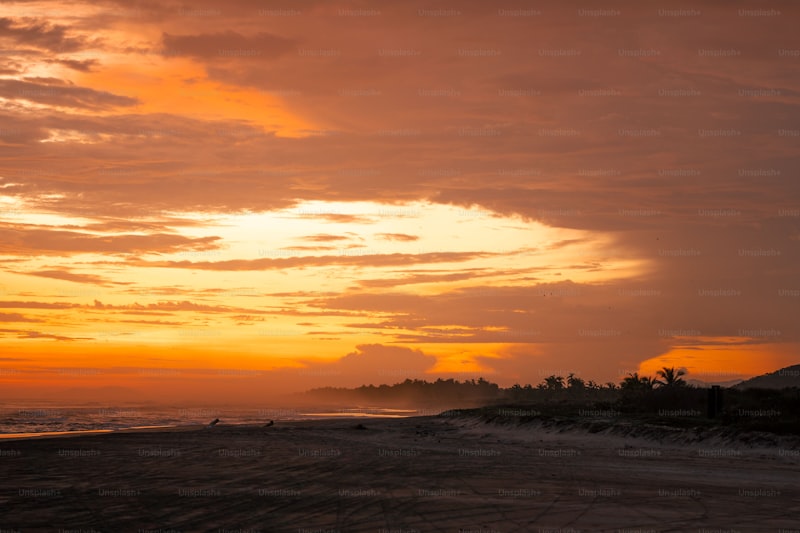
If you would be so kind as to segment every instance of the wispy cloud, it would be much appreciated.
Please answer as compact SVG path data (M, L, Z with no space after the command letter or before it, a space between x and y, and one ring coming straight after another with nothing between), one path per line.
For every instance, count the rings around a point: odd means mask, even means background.
M31 318L18 313L0 313L0 322L42 322L42 320Z
M232 30L222 32L187 35L174 35L167 33L163 34L164 53L171 56L187 55L209 60L222 60L239 59L254 60L273 59L295 49L297 44L294 40L264 32L260 32L247 36Z
M109 285L109 280L101 276L90 274L84 274L71 272L67 270L41 270L43 271L28 272L24 272L24 274L68 281L79 283L86 283L100 285Z
M0 334L10 334L20 339L40 339L60 341L70 341L93 340L89 337L72 337L40 332L41 331L29 330L0 329Z
M800 7L783 2L772 11L744 0L726 4L707 1L682 9L625 1L609 9L581 10L568 6L493 5L476 0L441 9L421 0L381 5L371 17L356 16L364 6L349 0L335 6L312 0L276 8L252 0L134 3L106 0L51 9L48 0L35 5L48 17L32 16L30 2L8 2L0 19L0 151L0 306L4 323L37 321L37 331L5 329L1 349L95 349L99 338L112 353L125 354L130 342L149 354L174 345L176 359L214 355L221 345L243 366L260 364L353 372L353 381L407 356L418 373L479 369L505 381L539 378L539 369L575 369L604 381L644 363L682 357L697 368L722 368L727 356L746 373L791 360L800 340L792 320L800 293L799 160L800 87L794 71L799 54L795 36ZM281 380L305 385L326 380L292 370ZM36 339L75 341L37 344Z
M132 254L177 252L183 250L206 250L215 248L219 237L210 237L192 238L176 234L161 233L139 234L120 234L102 235L77 231L68 231L46 227L13 224L0 224L0 253L20 255L68 255L80 253Z
M419 240L419 236L405 234L395 233L380 233L376 235L376 236L385 240L394 241L400 241L407 242Z
M20 19L15 19L3 16L0 20L0 39L7 39L21 46L29 46L53 52L72 52L80 50L88 46L87 40L79 35L70 35L70 28L64 25L52 24L45 20L28 17Z
M439 263L456 263L478 258L492 256L491 252L435 252L416 254L405 254L399 253L381 254L359 253L357 248L354 254L343 253L338 255L310 256L279 258L266 258L246 260L208 261L131 261L132 265L144 267L174 268L200 270L239 271L278 270L318 266L345 265L371 267L387 267L409 265Z
M47 83L9 79L0 79L0 97L11 100L22 100L59 107L64 107L97 110L119 107L126 107L135 105L140 102L135 98L68 84L51 81Z

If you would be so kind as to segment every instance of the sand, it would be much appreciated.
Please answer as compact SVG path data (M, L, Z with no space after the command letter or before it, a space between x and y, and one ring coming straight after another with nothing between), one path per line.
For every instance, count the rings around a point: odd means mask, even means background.
M800 528L800 459L797 448L773 447L752 448L716 443L677 444L580 432L497 426L470 419L424 417L403 419L372 419L360 421L367 429L355 429L356 420L281 422L270 428L220 425L214 428L183 428L179 431L152 430L65 437L0 441L0 531L127 531L370 532L377 533L448 532L697 531L780 531Z

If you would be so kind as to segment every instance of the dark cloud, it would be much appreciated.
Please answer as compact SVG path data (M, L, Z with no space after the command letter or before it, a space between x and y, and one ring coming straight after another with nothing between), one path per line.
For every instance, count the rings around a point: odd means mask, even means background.
M31 318L18 313L0 313L0 322L42 322L42 320Z
M506 275L519 274L519 272L495 270L496 269L459 269L459 272L437 273L411 273L397 277L389 277L358 280L358 285L362 287L398 287L406 285L411 285L427 283L435 283L471 280L488 276L492 277Z
M70 255L78 253L106 253L119 254L164 253L186 250L206 250L215 248L218 237L191 238L176 234L156 233L145 235L130 234L102 235L73 231L67 231L27 225L0 224L0 254L10 255Z
M40 309L65 309L73 307L76 304L64 303L38 302L32 301L0 301L0 308L6 308L19 309L23 308Z
M141 304L137 303L121 305L105 304L100 301L95 300L93 304L85 307L88 309L143 313L156 312L155 315L162 311L175 312L224 313L234 313L265 314L269 311L233 307L221 305L211 305L182 300L184 301L160 301L155 303Z
M297 44L294 40L264 32L260 32L247 36L232 30L228 30L223 32L191 35L176 35L164 33L162 38L164 47L164 54L171 56L191 56L209 60L264 59L274 59L296 48Z
M90 337L73 337L53 334L30 330L0 329L0 334L6 334L13 335L17 338L24 339L49 339L59 341L69 341L92 340Z
M343 265L370 267L383 267L435 263L457 263L469 260L493 255L492 253L476 252L430 252L432 253L409 254L396 253L386 254L360 253L319 256L310 256L283 258L271 258L231 260L211 262L207 261L132 261L131 265L143 267L178 268L183 269L229 271L249 271L311 267L316 266Z
M79 283L85 283L103 286L109 285L110 281L106 277L90 274L75 273L67 270L41 270L43 271L20 272L21 273L29 275L69 281Z
M10 59L2 58L4 59L0 59L0 75L8 75L19 74L23 72L23 68L21 64L17 62Z
M319 267L339 267L342 292L270 295L269 310L282 317L320 316L319 335L359 329L397 342L507 346L478 360L498 375L539 382L543 371L561 366L612 379L618 370L678 348L750 346L772 342L794 349L800 233L800 173L796 27L799 6L782 2L779 16L740 16L751 2L697 3L698 16L661 16L656 6L617 1L621 17L579 16L574 7L552 3L537 7L514 1L502 8L542 10L532 17L501 16L497 6L475 0L461 2L454 17L426 17L427 1L381 5L377 17L340 17L338 11L361 4L291 3L303 16L275 16L259 1L141 2L100 2L92 13L58 20L0 18L0 35L10 52L0 65L0 93L6 100L0 121L0 146L7 149L0 169L3 221L16 217L14 200L22 200L29 211L91 217L95 223L57 229L9 224L0 225L0 252L17 262L46 255L51 263L7 267L98 281L99 274L70 265L53 265L54 256L79 253L140 254L216 249L219 239L190 237L190 223L169 222L162 213L247 213L292 208L304 201L335 201L338 207L284 216L320 225L307 231L320 246L280 249L327 254L314 257L228 257L222 262L106 258L94 267L141 268L184 270L187 287L152 287L153 295L168 295L175 302L100 306L79 312L155 315L185 312L227 312L224 288L207 293L188 287L190 275L236 279L264 269L265 277ZM396 242L426 241L428 228L406 225L420 200L464 209L436 228L468 242L461 221L476 211L499 232L497 242L476 242L471 252L381 254L367 248L334 250L344 234L323 224L365 224L395 217L405 224L361 233ZM518 253L503 253L502 224L531 228L530 242ZM392 360L418 354L361 347L346 361ZM272 110L303 119L308 137L287 137ZM38 66L55 67L81 81L79 86L53 77L21 78ZM585 234L541 243L536 223ZM125 42L87 41L90 30L125 29ZM191 105L191 92L201 86L217 95L220 107ZM347 212L348 201L381 203L381 213ZM459 270L460 263L477 259L494 260L495 270ZM234 103L247 110L237 118L209 118ZM44 303L10 301L7 308L60 309ZM109 52L129 55L113 64L91 62ZM542 262L534 269L508 265L531 256ZM124 75L126 60L137 65L137 84ZM109 113L116 107L137 104L145 104L135 113ZM150 105L165 109L161 96L169 97L169 113L145 113ZM162 89L161 83L185 74L185 84ZM558 275L575 283L541 283ZM169 76L153 65L169 63ZM681 340L679 332L702 332Z
M76 60L78 59L55 59L47 61L50 62L60 64L65 66L71 69L83 72L89 72L94 70L99 65L99 61L96 59Z
M22 46L27 46L44 49L51 52L72 52L80 50L87 46L87 40L81 36L71 36L68 27L61 25L55 25L39 19L31 18L13 19L9 17L1 17L0 22L0 38L7 38Z
M100 91L84 87L80 87L59 83L42 84L10 79L0 79L0 96L13 100L22 100L62 107L98 110L117 107L126 107L138 104L139 100L135 98L113 94L105 91Z
M694 268L695 277L677 280L663 274L658 277L615 281L602 284L554 283L531 286L478 286L426 296L397 292L349 294L330 298L312 299L309 305L338 310L377 312L394 316L374 323L373 327L412 331L404 340L433 341L535 343L542 342L611 340L628 339L665 341L670 335L659 335L659 330L667 331L694 330L706 336L735 337L752 330L774 330L783 332L778 342L795 342L797 333L791 328L790 309L796 303L790 298L782 297L774 281L751 279L737 287L731 275L734 271L703 272ZM595 330L617 331L614 335L581 335L581 330ZM461 327L451 337L447 332L450 326ZM719 288L728 283L728 294ZM436 333L430 336L425 333L426 328ZM352 327L366 327L363 322ZM750 314L748 308L758 309Z
M397 383L409 378L416 379L426 378L426 373L436 365L436 357L426 354L421 350L407 347L376 344L363 344L356 346L356 350L333 362L324 362L309 360L302 361L304 366L300 368L278 370L265 375L266 380L278 382L284 379L291 382L300 382L300 387L307 389L322 386L342 386L353 387L365 384Z

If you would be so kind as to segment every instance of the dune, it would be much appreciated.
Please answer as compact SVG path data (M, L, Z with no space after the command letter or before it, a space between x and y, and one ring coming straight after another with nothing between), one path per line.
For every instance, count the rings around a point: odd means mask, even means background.
M271 427L219 425L211 432L197 427L113 432L103 434L0 441L0 530L164 531L367 532L376 533L438 531L466 532L671 531L775 531L797 527L800 510L800 451L784 442L759 441L756 445L730 440L685 441L561 426L494 424L474 417L444 416L369 420L362 431L346 420L280 422Z

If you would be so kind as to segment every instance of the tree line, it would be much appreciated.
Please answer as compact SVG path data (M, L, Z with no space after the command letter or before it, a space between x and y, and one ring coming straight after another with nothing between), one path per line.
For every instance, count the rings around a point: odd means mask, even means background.
M724 424L742 429L800 434L800 387L791 387L778 390L753 388L744 389L724 388L716 401L721 404L711 420L707 419L711 394L709 388L693 386L684 380L685 370L664 366L652 376L643 376L635 372L627 374L619 383L609 382L602 384L573 375L549 375L536 385L514 385L504 388L483 378L460 381L453 379L438 379L431 382L419 379L410 379L391 385L364 385L354 388L323 387L304 393L305 400L329 406L365 406L439 410L490 407L527 407L526 412L537 412L547 416L561 416L572 417L595 412L651 419L657 424L671 418L671 424Z
M637 373L630 373L618 384L611 382L602 385L579 377L572 373L567 376L553 375L547 376L536 386L515 384L505 389L483 378L462 380L440 378L431 382L419 379L410 379L391 385L363 385L355 388L325 387L313 389L307 392L306 396L326 402L352 403L365 402L399 405L451 404L478 405L504 400L514 401L535 400L547 401L568 398L595 399L599 400L633 396L656 389L671 390L691 388L683 378L686 371L672 367L664 367L656 372L656 377L641 376Z

